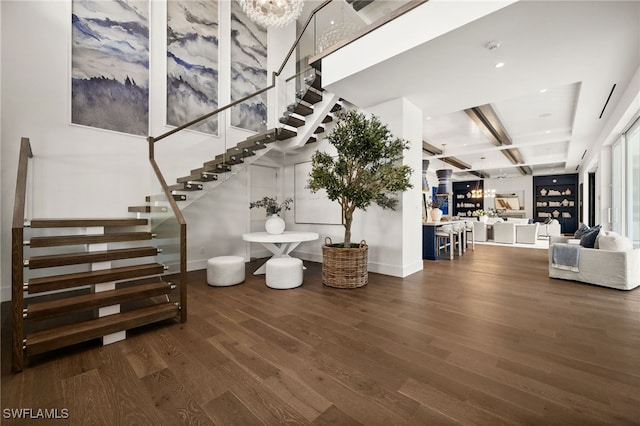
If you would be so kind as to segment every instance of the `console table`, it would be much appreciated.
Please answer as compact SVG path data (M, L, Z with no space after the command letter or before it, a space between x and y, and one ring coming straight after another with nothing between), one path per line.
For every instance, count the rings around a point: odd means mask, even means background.
M295 249L301 242L317 240L320 234L313 232L307 232L285 231L280 234L270 234L266 232L258 232L246 233L242 235L243 241L254 242L258 242L274 254L271 258L286 257L290 257L289 253ZM266 274L266 262L254 272L254 275Z

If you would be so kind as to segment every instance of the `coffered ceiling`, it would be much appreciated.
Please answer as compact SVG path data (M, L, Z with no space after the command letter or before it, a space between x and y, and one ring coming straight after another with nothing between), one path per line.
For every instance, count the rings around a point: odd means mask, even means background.
M586 152L603 138L602 132L606 121L640 64L640 1L555 1L521 0L333 84L329 89L362 108L404 96L423 111L423 141L443 153L437 154L425 152L423 158L431 160L430 170L452 168L456 180L474 179L480 174L490 177L520 176L524 174L574 173L583 163ZM502 131L511 145L499 145L484 126L479 126L469 112L479 107L494 114L494 131ZM472 2L450 1L449 15ZM519 155L520 164L514 164L503 152L508 148ZM467 170L442 161L451 157L468 166ZM446 13L434 20L447 18Z

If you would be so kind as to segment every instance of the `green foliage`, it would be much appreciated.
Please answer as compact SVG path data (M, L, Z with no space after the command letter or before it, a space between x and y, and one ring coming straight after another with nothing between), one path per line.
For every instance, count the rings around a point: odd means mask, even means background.
M283 210L291 210L290 204L294 201L290 198L287 198L286 200L279 204L276 198L266 197L266 195L263 199L250 203L250 208L265 208L267 215L271 215L278 214Z
M336 158L324 152L316 152L312 159L312 169L307 186L313 193L325 188L329 200L336 201L341 205L343 223L345 227L345 247L350 243L352 214L356 208L366 210L373 202L386 209L395 209L398 201L393 195L398 192L402 192L412 187L409 180L412 171L410 167L401 164L404 150L408 148L408 142L393 136L388 128L375 116L368 117L360 112L350 110L337 113L338 121L327 137L329 141L337 150L338 154Z

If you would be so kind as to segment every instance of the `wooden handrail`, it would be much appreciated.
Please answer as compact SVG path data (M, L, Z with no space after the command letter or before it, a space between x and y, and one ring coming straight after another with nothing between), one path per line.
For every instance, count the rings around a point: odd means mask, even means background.
M149 160L163 192L180 227L180 318L181 322L185 322L187 318L187 236L186 221L174 198L158 165L154 158L150 157ZM153 148L153 142L149 141L151 151Z
M26 196L27 170L28 166L28 160L33 157L32 151L29 138L22 137L21 142L18 163L17 177L12 226L14 228L23 228L25 216L24 215Z
M23 340L24 336L23 325L23 281L24 277L23 264L24 260L23 249L26 195L28 163L33 156L29 138L22 137L21 141L18 164L16 187L12 225L12 241L11 245L12 259L11 315L12 325L12 371L19 371L23 370L24 360Z

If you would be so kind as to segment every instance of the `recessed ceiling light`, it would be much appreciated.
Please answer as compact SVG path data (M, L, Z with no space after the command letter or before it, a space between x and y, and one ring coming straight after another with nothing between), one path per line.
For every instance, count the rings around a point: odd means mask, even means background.
M552 132L549 130L547 130L546 129L545 134L548 134Z
M497 63L496 63L495 67L497 68L501 68L506 64L503 62L499 62Z
M426 116L426 120L429 120L433 117L428 116L427 118Z
M552 114L548 112L544 113L543 113L538 116L538 117L543 118L545 118L551 116Z
M540 88L539 93L544 93L548 90L546 88L545 89L541 89Z

